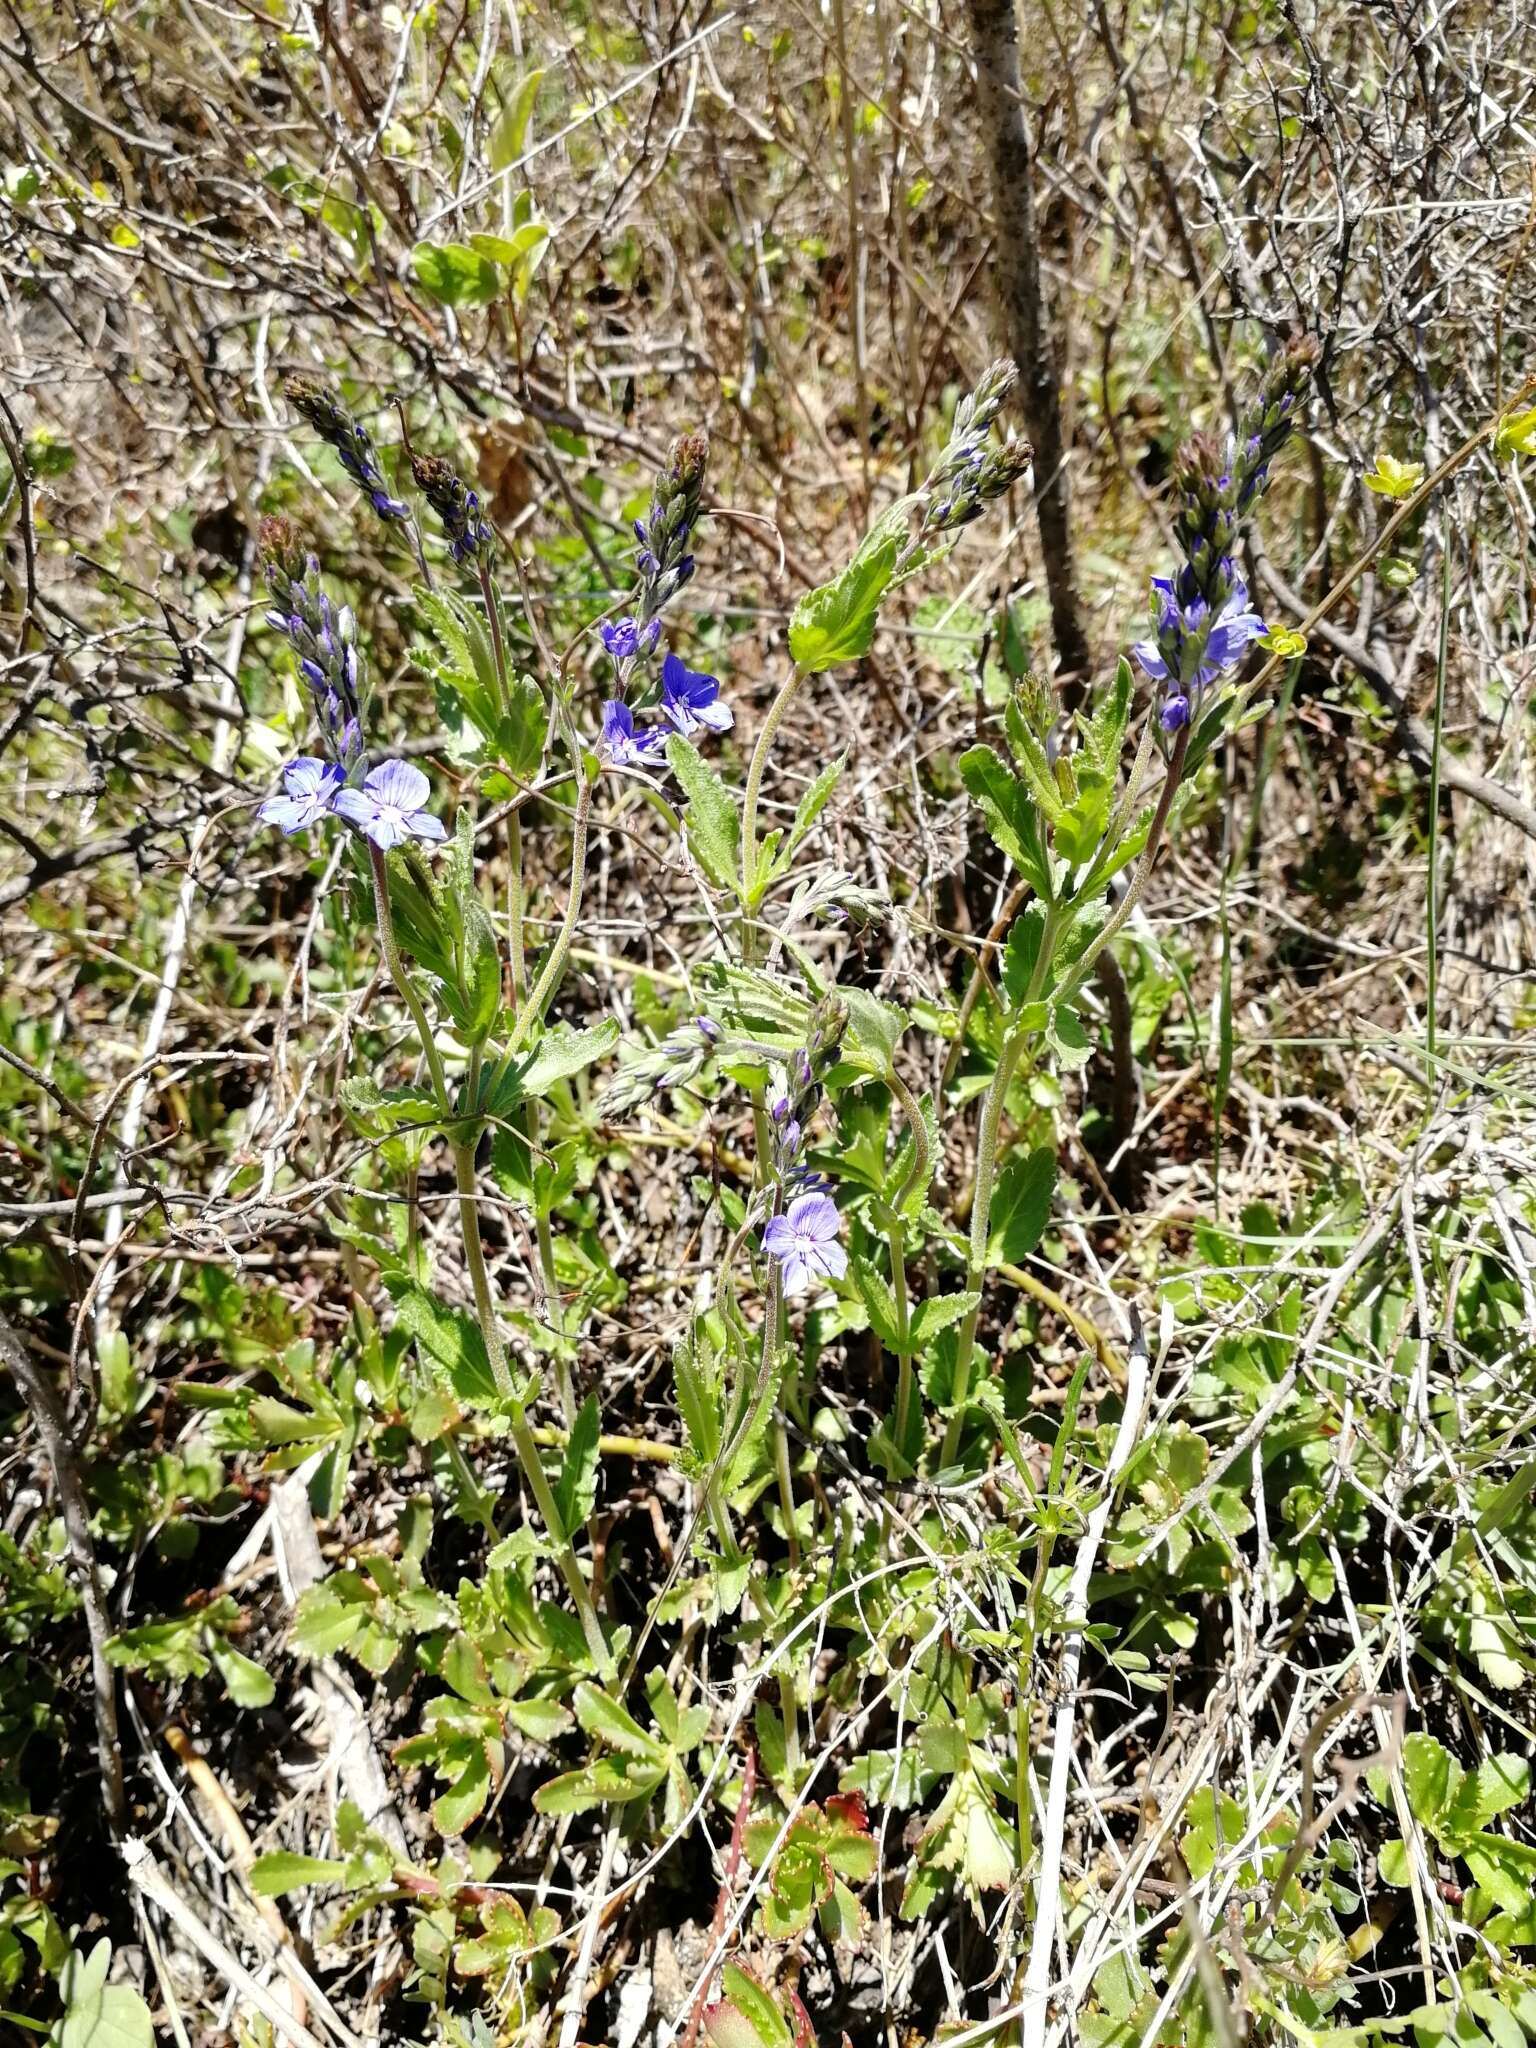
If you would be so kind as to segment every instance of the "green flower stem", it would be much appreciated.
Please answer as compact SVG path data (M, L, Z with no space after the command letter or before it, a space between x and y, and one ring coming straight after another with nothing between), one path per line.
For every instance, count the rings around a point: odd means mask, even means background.
M776 1479L782 1512L785 1520L785 1533L791 1569L798 1567L800 1560L800 1546L795 1523L795 1498L788 1439L781 1413L775 1416L775 1439L774 1450Z
M567 1347L567 1332L564 1308L555 1271L554 1249L549 1214L544 1208L535 1207L536 1240L545 1294L545 1306L549 1325L557 1341L553 1354L554 1375L558 1399L567 1428L574 1424L577 1408ZM527 1104L526 1108L531 1158L533 1141L534 1104Z
M519 1013L507 1051L508 1058L524 1048L530 1029L539 1023L561 980L579 917L584 884L590 816L595 784L582 773L574 816L570 886L564 916L528 1000Z
M410 1013L423 1048L439 1113L447 1122L453 1118L453 1108L442 1060L421 998L402 960L395 933L390 902L387 856L369 840L368 850L374 890L376 919L381 948L389 975Z
M525 903L520 806L514 805L508 816L509 881L508 886L508 933L514 1003L521 1003L527 982L524 923ZM482 559L478 564L479 583L489 622L497 691L497 711L504 716L509 704L508 672L498 596L487 563Z
M513 1442L523 1473L553 1546L555 1562L576 1605L588 1650L600 1671L611 1671L612 1662L592 1598L543 1466L538 1445L527 1418L525 1406L516 1393L497 1322L479 1227L473 1141L459 1141L452 1146L461 1226L477 1314L493 1376L510 1423Z
M967 1291L980 1294L987 1268L991 1203L996 1177L998 1139L1006 1096L1029 1035L1015 1027L1007 1029L996 1068L984 1100L978 1140L978 1154L970 1222ZM951 1414L942 1443L941 1463L951 1464L958 1450L980 1309L979 1298L962 1323L958 1341ZM1036 1000L1052 962L1062 910L1055 902L1046 905L1038 956L1020 1008L1025 1010Z
M904 1208L914 1189L926 1183L931 1165L929 1135L919 1102L893 1067L885 1078L907 1121L913 1143L913 1161L892 1205L893 1219L888 1230L893 1295L896 1307L898 1338L898 1380L896 1414L896 1443L898 1451L905 1444L913 1393L912 1355L906 1269Z
M979 1133L976 1173L970 1221L970 1242L966 1290L979 1293L986 1272L991 1200L996 1176L997 1146L1005 1099L1027 1035L1014 1029L1005 1037L997 1065L984 1100ZM951 1464L957 1452L967 1396L980 1307L979 1299L966 1315L959 1333L953 1386L951 1392L952 1410L941 1447L941 1465ZM1051 934L1048 929L1042 941L1042 956Z
M757 813L762 782L771 746L794 697L805 678L805 673L797 667L792 669L773 702L757 738L751 758L744 793L742 820L742 898L749 925L756 909Z
M519 1461L554 1547L555 1560L576 1605L590 1654L604 1674L613 1667L594 1605L544 1471L522 1402L517 1398L498 1326L479 1226L474 1137L450 1135L460 1222L477 1315L497 1391L505 1404ZM427 1059L439 1111L451 1132L459 1129L441 1060L422 1001L403 963L396 940L390 906L386 856L369 843L380 942L389 973L413 1017ZM478 1061L472 1061L472 1071L478 1080Z
M1145 889L1158 855L1171 807L1182 777L1191 734L1191 726L1187 724L1180 730L1168 763L1166 775L1138 866L1122 900L1097 937L1081 957L1068 984L1056 993L1058 1000L1066 999L1076 987L1080 986L1097 958L1127 921Z

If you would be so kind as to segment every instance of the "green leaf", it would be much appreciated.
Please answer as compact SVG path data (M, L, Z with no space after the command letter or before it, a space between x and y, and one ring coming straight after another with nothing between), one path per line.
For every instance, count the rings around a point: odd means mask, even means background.
M540 1695L506 1702L502 1708L506 1718L523 1733L538 1741L548 1744L554 1742L572 1726L572 1716L556 1701Z
M293 1624L293 1646L299 1654L313 1658L327 1657L353 1640L369 1617L369 1608L360 1602L344 1600L333 1583L325 1582L306 1589L298 1601Z
M535 678L525 673L508 678L508 708L497 725L495 737L499 758L509 775L519 782L529 782L535 777L542 762L549 709Z
M559 1026L545 1033L526 1062L515 1070L518 1100L544 1097L560 1082L567 1080L611 1051L621 1035L617 1020L609 1018L592 1027L581 1029Z
M423 1355L436 1369L458 1399L468 1403L492 1404L499 1398L482 1333L471 1314L448 1305L420 1284L396 1278L390 1283L396 1299L397 1323L414 1337Z
M572 1426L555 1492L563 1529L568 1533L579 1530L591 1515L596 1496L600 1423L600 1406L596 1393L591 1393L583 1403Z
M733 802L718 775L684 736L674 734L667 742L667 755L688 802L686 824L689 849L717 887L736 893L740 852L740 822Z
M1018 1264L1037 1247L1048 1220L1057 1174L1054 1147L1042 1146L1023 1156L1016 1155L1004 1165L994 1191L989 1219L988 1264Z
M1016 919L1008 935L1003 957L1002 980L1009 1003L1016 1010L1023 1004L1034 980L1044 935L1045 911L1036 901L1030 904Z
M808 834L833 792L845 766L846 754L825 765L800 800L780 860L781 867L787 868L791 857Z
M261 1708L270 1704L275 1696L275 1684L270 1674L258 1663L210 1636L209 1654L224 1683L230 1698L238 1707Z
M795 2048L795 2037L778 2006L756 1979L737 1963L727 1961L723 1970L723 1986L727 1999L751 2027L761 2048ZM735 2043L718 2035L712 2036L716 2048L735 2048Z
M499 296L502 288L497 265L471 248L457 243L438 245L419 242L412 251L412 266L423 291L437 303L449 306L488 304Z
M1117 775L1123 742L1134 694L1134 678L1129 662L1122 656L1117 664L1115 678L1103 701L1089 719L1084 733L1083 752L1087 762L1102 776L1112 781Z
M1069 1070L1074 1070L1086 1064L1092 1053L1092 1044L1075 1008L1069 1004L1059 1004L1052 1009L1046 1035L1048 1043L1059 1065Z
M1536 453L1536 408L1506 415L1500 423L1495 440L1495 452L1501 459L1512 459L1516 456Z
M1402 1762L1405 1786L1410 1810L1419 1822L1436 1832L1462 1777L1461 1767L1439 1742L1427 1734L1415 1733L1408 1736L1404 1744Z
M980 1302L979 1293L971 1291L929 1297L919 1305L912 1320L912 1347L914 1352L924 1349L940 1331L961 1320Z
M95 1944L88 1958L72 1951L58 1988L66 2010L57 2032L58 2048L154 2048L153 2025L148 2007L137 1991L126 1985L108 1985L106 1979L111 1957L111 1945L104 1937Z
M1022 782L991 747L979 746L967 750L957 763L965 788L981 809L992 839L1041 897L1049 894L1049 880L1038 812Z
M872 643L880 604L893 577L902 534L889 518L869 534L840 576L802 597L796 606L789 627L790 653L797 667L806 674L815 674L865 655Z
M903 1009L861 988L850 986L838 990L848 1009L848 1031L842 1054L877 1078L889 1073L896 1045L910 1020Z
M1392 1838L1383 1843L1378 1858L1378 1873L1383 1883L1394 1888L1408 1888L1412 1882L1411 1860L1406 1843L1399 1838Z
M549 1779L534 1792L533 1805L539 1813L552 1816L579 1813L604 1804L626 1804L651 1796L667 1775L665 1763L646 1764L618 1758L603 1758L593 1765Z
M462 1769L452 1785L433 1802L433 1817L442 1833L449 1835L461 1834L477 1819L485 1807L491 1787L491 1769L483 1743L475 1743L468 1748Z
M578 1721L585 1731L625 1754L647 1761L661 1761L665 1756L665 1748L655 1737L643 1730L623 1706L593 1684L584 1681L576 1688L573 1703Z
M878 1341L889 1351L896 1352L902 1348L895 1300L892 1288L883 1275L866 1259L856 1254L850 1261L850 1275L867 1311L871 1328Z
M488 147L488 160L492 172L503 172L518 161L523 155L539 88L547 73L545 68L535 68L526 73L518 82L492 132Z
M308 1885L338 1882L347 1869L346 1862L313 1857L290 1852L275 1852L258 1858L251 1867L248 1878L251 1889L261 1896L275 1897Z
M1466 1775L1456 1787L1445 1809L1443 1824L1448 1834L1462 1835L1478 1831L1500 1813L1524 1803L1529 1795L1530 1767L1524 1759L1512 1754L1492 1756Z
M1005 727L1009 745L1030 792L1044 816L1054 824L1064 815L1067 803L1051 765L1042 734L1035 729L1034 719L1044 722L1044 707L1038 703L1039 692L1032 688L1012 694L1005 715Z
M1378 454L1374 472L1364 476L1363 481L1367 489L1378 495L1395 500L1411 497L1424 478L1426 468L1422 462L1400 462L1385 452Z

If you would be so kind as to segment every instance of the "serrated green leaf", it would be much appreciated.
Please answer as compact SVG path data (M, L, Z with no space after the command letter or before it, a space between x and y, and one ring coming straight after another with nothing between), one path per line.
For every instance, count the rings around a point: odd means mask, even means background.
M1092 1045L1079 1015L1072 1005L1063 1003L1052 1008L1047 1029L1047 1040L1059 1065L1071 1071L1084 1066L1092 1055Z
M846 755L841 755L821 770L800 800L780 860L781 867L787 868L791 858L811 829L833 792L845 766Z
M957 763L964 786L981 809L991 838L1041 897L1050 889L1038 811L1023 783L991 747L979 746L967 750Z
M1022 1156L1017 1155L1005 1162L994 1191L989 1218L988 1264L1018 1264L1035 1250L1044 1232L1056 1183L1057 1168L1054 1148L1045 1145Z
M661 1763L665 1755L664 1746L653 1736L641 1728L624 1707L596 1686L584 1681L576 1689L572 1702L579 1722L585 1731L625 1754L644 1760Z
M396 1301L396 1322L414 1337L424 1357L436 1368L456 1397L464 1403L492 1404L499 1398L482 1333L470 1313L450 1306L418 1283L396 1278L390 1285Z
M582 1404L572 1425L556 1487L556 1497L563 1529L568 1532L579 1531L590 1517L595 1502L599 1459L600 1409L597 1395L593 1392Z
M924 1349L940 1331L961 1320L979 1303L980 1297L976 1292L963 1291L928 1298L919 1305L912 1319L912 1344L915 1352Z
M560 1025L546 1032L525 1062L514 1070L518 1100L541 1098L560 1082L567 1080L611 1051L620 1037L620 1027L615 1019L610 1018L583 1030Z
M737 893L740 855L740 822L736 808L721 779L686 738L675 734L667 740L667 755L688 802L685 822L689 847L707 875L719 888Z
M1037 902L1028 905L1015 920L1004 948L1002 975L1004 990L1010 1005L1016 1009L1023 1003L1034 983L1045 932L1045 913L1042 905Z
M870 1326L879 1342L888 1350L895 1352L902 1348L895 1298L890 1283L864 1258L856 1255L850 1260L849 1273L868 1313Z
M872 642L882 600L894 573L902 535L892 526L883 526L870 534L838 578L801 597L792 614L789 630L790 653L797 667L807 674L815 674L866 655Z

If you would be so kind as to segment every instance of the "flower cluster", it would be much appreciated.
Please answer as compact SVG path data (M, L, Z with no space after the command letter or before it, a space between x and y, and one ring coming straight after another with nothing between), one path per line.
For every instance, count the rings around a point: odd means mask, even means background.
M1291 341L1272 361L1237 435L1223 444L1206 434L1196 434L1181 449L1173 472L1177 503L1173 530L1185 562L1173 576L1153 578L1150 601L1151 635L1131 650L1145 673L1164 686L1159 718L1165 733L1174 734L1192 722L1202 691L1238 665L1251 642L1266 630L1263 621L1251 607L1248 590L1233 557L1241 522L1267 483L1269 463L1294 428L1304 392L1321 350L1314 336Z
M413 478L442 525L453 560L459 564L473 560L494 546L494 532L482 515L479 494L465 485L450 463L438 456L412 454L410 460Z
M989 502L1003 494L1028 472L1033 457L1030 445L1010 434L1001 443L991 441L991 429L1016 378L1014 365L1003 358L989 366L973 391L960 399L948 443L927 480L922 535L930 537L959 529L979 517Z
M634 610L599 626L600 637L617 670L615 695L603 705L600 745L605 759L614 766L638 766L660 749L669 728L689 736L699 730L725 732L735 723L730 708L720 701L720 684L714 676L689 669L679 656L669 651L663 660L659 703L647 694L642 708L658 708L664 723L639 728L625 695L637 664L653 655L661 641L661 611L694 574L694 558L689 551L700 508L710 444L702 431L680 436L670 447L667 463L656 476L647 517L633 524L639 546Z
M334 608L321 586L318 561L302 550L289 520L269 516L261 521L258 537L273 605L265 612L268 623L292 644L302 678L308 686L329 759L338 766L344 779L364 760L362 724L366 696L362 661L356 642L356 621L350 607Z
M646 627L693 576L695 564L689 549L699 513L709 450L708 434L698 430L678 437L671 445L666 464L656 477L647 519L633 522L640 550L637 561L639 580L637 625Z
M775 1207L765 1226L761 1242L765 1255L781 1264L785 1294L801 1293L816 1277L840 1278L846 1269L847 1255L836 1239L840 1220L829 1182L804 1162L805 1133L818 1104L822 1078L835 1062L848 1021L847 1004L834 995L821 1001L811 1016L805 1045L794 1052L769 1104L770 1169Z
M721 1027L711 1018L702 1014L692 1017L650 1051L623 1068L604 1093L599 1104L599 1114L607 1118L630 1114L662 1087L683 1087L696 1078L722 1041Z
M732 729L735 714L720 698L720 683L713 675L689 669L678 655L670 651L663 660L660 709L664 723L638 728L632 710L620 699L610 699L603 705L600 746L605 757L612 765L639 766L662 747L670 729L689 736L700 730L722 732Z
M301 676L308 685L326 756L302 755L283 769L283 794L263 802L258 817L293 837L331 815L342 817L383 850L409 839L440 841L447 836L443 824L424 807L431 791L425 774L413 764L393 759L370 767L363 735L367 693L351 607L334 607L321 585L318 562L300 548L291 523L279 516L263 519L259 538L272 600L266 619L293 647Z
M369 496L378 515L388 521L405 521L410 516L406 505L389 491L369 434L322 384L308 376L292 375L285 380L284 391L289 401L325 441L334 448L347 472Z

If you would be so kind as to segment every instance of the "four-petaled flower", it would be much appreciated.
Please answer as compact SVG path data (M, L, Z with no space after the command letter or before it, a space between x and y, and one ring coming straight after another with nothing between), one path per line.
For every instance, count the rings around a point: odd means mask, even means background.
M678 731L686 735L700 729L722 732L733 727L734 717L729 706L719 701L719 681L711 675L690 670L677 654L670 652L664 657L662 677L663 691L661 710Z
M835 1202L824 1193L804 1193L792 1201L784 1214L770 1218L763 1233L762 1246L768 1256L782 1262L782 1283L786 1294L799 1293L816 1277L841 1278L847 1267L847 1254L838 1242L839 1216Z
M269 798L259 807L258 816L263 823L275 825L289 837L306 830L331 812L343 787L344 775L340 767L317 757L297 757L282 770L285 795Z
M637 731L631 711L620 699L609 699L603 705L600 741L601 752L611 764L622 766L644 765L649 755L664 742L664 729L659 727Z
M423 807L431 791L427 776L412 763L390 759L370 771L360 788L343 788L334 801L335 812L357 827L375 845L385 851L410 839L441 841L448 836L442 822Z

